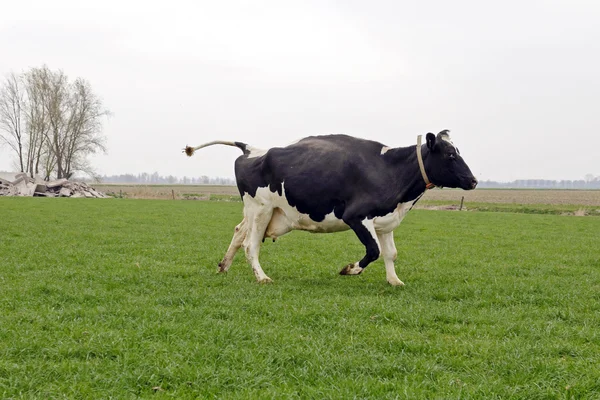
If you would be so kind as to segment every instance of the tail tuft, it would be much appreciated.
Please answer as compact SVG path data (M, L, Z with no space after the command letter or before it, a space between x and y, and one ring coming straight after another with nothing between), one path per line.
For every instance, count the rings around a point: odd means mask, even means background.
M195 150L194 148L190 146L186 146L184 150L184 151L188 157L190 157L194 154Z

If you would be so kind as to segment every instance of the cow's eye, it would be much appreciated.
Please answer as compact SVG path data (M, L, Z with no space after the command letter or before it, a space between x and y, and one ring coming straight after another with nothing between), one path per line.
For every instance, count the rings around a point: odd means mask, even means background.
M452 152L448 157L453 160L457 158L456 157Z

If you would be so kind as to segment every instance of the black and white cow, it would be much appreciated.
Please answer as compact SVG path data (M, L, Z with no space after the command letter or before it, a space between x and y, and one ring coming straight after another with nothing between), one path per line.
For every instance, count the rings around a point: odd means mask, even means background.
M294 230L328 233L352 229L366 249L366 255L359 261L347 265L340 271L341 275L358 275L372 262L383 256L387 281L393 285L404 285L395 272L394 262L397 255L393 234L406 214L424 193L426 189L434 186L458 188L469 190L476 188L477 181L445 130L436 135L428 132L425 144L421 145L419 135L417 146L391 148L374 141L343 135L311 136L286 147L261 150L240 142L215 141L195 147L186 147L185 152L190 157L197 149L216 144L236 146L245 153L235 160L235 172L237 185L244 204L244 218L236 227L231 243L219 267L220 273L228 270L238 249L242 247L259 283L271 282L259 263L260 244L266 238L276 238Z

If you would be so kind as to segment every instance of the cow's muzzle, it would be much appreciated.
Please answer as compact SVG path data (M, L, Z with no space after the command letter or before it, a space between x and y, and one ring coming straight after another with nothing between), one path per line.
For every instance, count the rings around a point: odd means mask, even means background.
M472 177L471 180L471 187L468 189L475 189L478 183L478 180L474 177Z
M464 190L471 190L475 189L478 183L477 179L476 178L472 176L472 177L464 179L461 184L460 187Z

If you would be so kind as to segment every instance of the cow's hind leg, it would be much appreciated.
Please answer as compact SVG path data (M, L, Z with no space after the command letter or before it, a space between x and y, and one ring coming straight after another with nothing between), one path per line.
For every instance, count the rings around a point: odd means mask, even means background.
M378 233L379 241L381 245L381 250L383 258L385 264L386 274L386 278L389 283L394 286L403 286L404 284L398 277L395 270L394 262L397 256L397 252L394 241L393 232L394 231L386 233Z
M366 248L366 255L358 262L349 264L343 268L340 272L341 275L358 275L372 262L378 259L380 252L380 246L373 224L373 220L365 219L361 221L345 221L352 229L354 231L361 242Z
M258 282L261 283L268 283L273 281L264 273L259 261L260 246L264 237L265 232L273 214L273 208L265 205L253 205L248 208L253 208L246 216L248 226L247 227L247 233L242 245L244 248L247 260L251 266Z
M226 253L222 260L218 265L219 269L218 270L219 273L227 272L230 267L237 252L242 245L247 233L247 228L246 217L235 228L234 234L232 240Z

